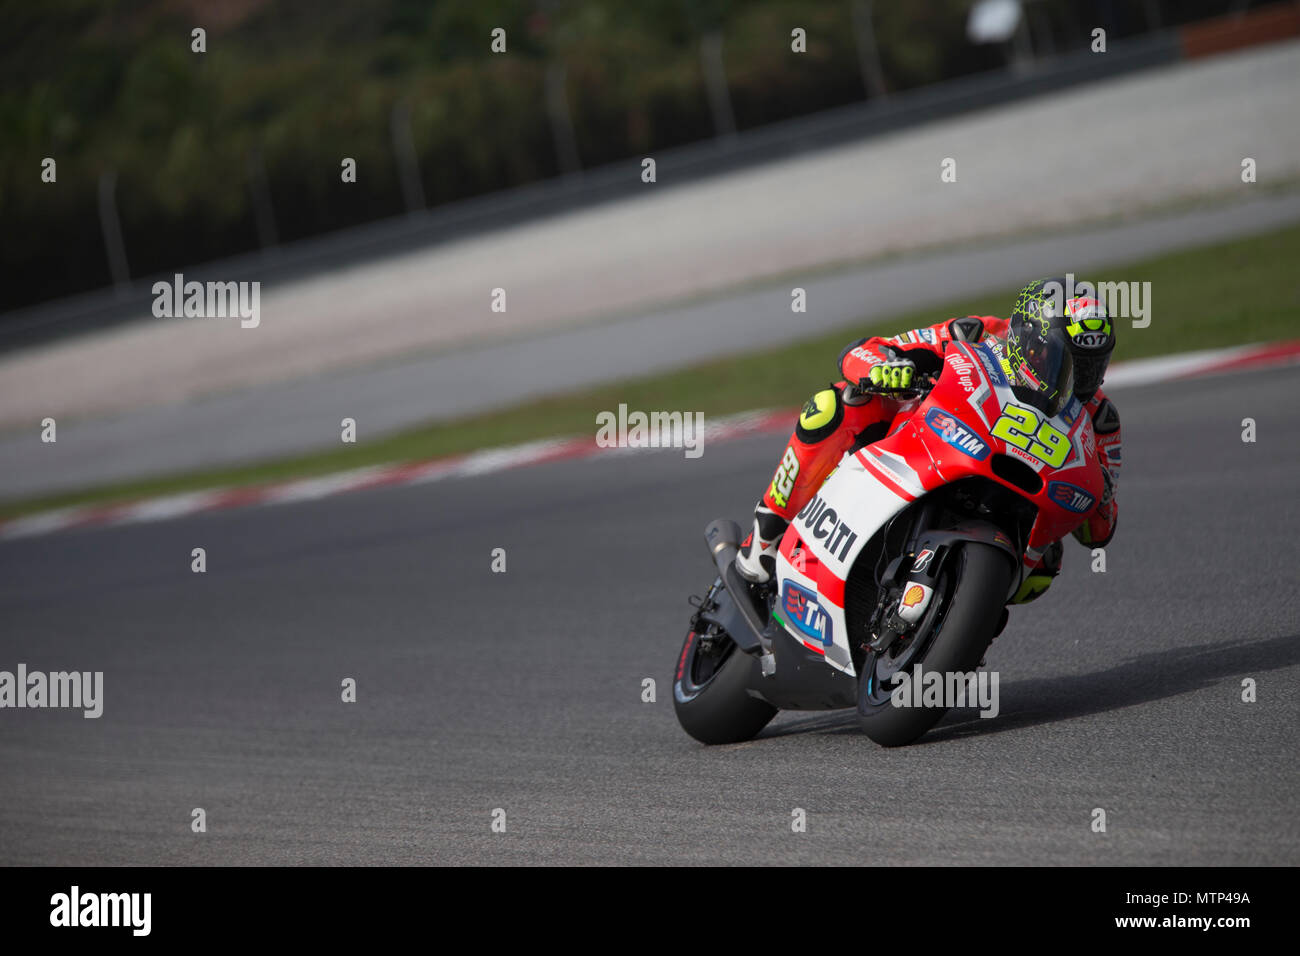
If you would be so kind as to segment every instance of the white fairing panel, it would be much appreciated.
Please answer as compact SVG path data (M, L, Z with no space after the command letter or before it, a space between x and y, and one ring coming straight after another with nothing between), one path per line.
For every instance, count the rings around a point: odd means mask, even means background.
M883 525L910 502L881 483L855 455L849 454L842 459L838 467L792 523L791 528L801 538L812 555L841 581L846 580L850 569L864 546ZM782 552L777 554L778 613L791 585L797 590L814 596L819 607L805 609L802 624L795 620L792 635L805 644L823 650L828 663L846 673L855 676L848 640L844 608L821 593L817 581L791 564Z

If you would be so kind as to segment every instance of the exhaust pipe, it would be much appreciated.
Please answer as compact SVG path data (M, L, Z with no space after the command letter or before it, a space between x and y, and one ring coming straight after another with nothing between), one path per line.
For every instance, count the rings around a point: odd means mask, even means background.
M760 615L752 600L747 582L739 575L734 562L739 549L742 528L730 519L716 519L705 528L706 541L720 577L742 618L755 639L764 659L764 674L769 675L774 664L771 658L771 643L764 630ZM733 638L743 647L754 647L748 642L739 640L733 633Z
M726 579L725 570L732 565L738 553L741 529L737 523L728 519L717 519L706 526L705 533L707 544L720 576Z

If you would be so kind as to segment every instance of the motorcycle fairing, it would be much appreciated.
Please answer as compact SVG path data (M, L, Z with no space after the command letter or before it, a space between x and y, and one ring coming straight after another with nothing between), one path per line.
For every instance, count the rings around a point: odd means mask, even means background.
M776 557L778 614L789 633L806 647L823 655L830 666L856 677L849 645L844 607L844 590L849 571L862 547L887 521L905 507L916 495L901 495L870 471L859 454L848 454L786 530ZM809 592L829 621L830 642L812 640L802 629L787 624L786 596L793 586Z
M787 633L839 670L854 675L844 609L845 582L860 552L888 521L926 492L966 477L979 476L999 483L1032 500L1040 510L1023 557L1022 573L1036 565L1047 545L1079 525L1085 516L1070 512L1048 496L1049 484L1059 477L1100 501L1102 483L1090 418L1074 398L1050 423L1067 437L1071 447L1058 469L990 434L1008 404L1022 409L1001 366L1001 357L989 343L951 342L938 383L925 399L904 404L886 438L846 455L786 530L776 556L777 616ZM1031 495L995 473L991 466L995 453L1018 459L1045 479L1038 495Z

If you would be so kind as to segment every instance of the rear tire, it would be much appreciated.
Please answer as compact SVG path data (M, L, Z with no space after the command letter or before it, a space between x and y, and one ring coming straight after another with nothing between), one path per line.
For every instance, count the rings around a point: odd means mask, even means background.
M929 646L909 662L908 670L920 663L925 672L971 672L976 670L996 632L1014 572L1006 553L993 547L966 541L956 564L956 584L937 632L931 635ZM876 686L874 694L869 693L869 680L875 672L877 656L869 653L863 664L858 687L858 711L860 728L874 741L887 748L913 743L938 722L948 710L944 707L895 707L889 697L881 698L882 688Z
M700 653L700 636L693 631L688 634L679 657L678 670L673 686L675 711L680 724L689 735L703 743L713 745L746 741L757 735L779 710L764 700L750 694L748 689L762 679L758 659L741 651L724 632L709 636L714 651Z

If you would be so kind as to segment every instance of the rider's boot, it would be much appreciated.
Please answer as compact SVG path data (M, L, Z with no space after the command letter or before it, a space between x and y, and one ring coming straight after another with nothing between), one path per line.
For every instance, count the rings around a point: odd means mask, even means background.
M742 543L735 560L736 567L742 577L753 583L768 583L775 569L775 556L778 544L790 521L772 511L761 500L756 507L753 527L749 535Z
M1063 555L1062 541L1058 539L1050 544L1044 551L1038 565L1030 571L1015 594L1002 609L1000 618L993 635L994 640L1003 632L1009 620L1009 606L1027 603L1040 597L1050 586L1055 577L1060 573ZM984 666L985 660L981 659L979 666Z
M1050 586L1055 577L1060 573L1063 554L1062 542L1058 539L1045 548L1039 564L1029 572L1014 596L1007 603L1012 605L1028 603L1040 597Z

